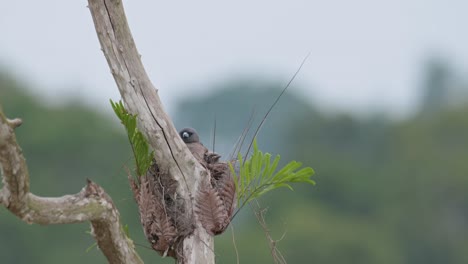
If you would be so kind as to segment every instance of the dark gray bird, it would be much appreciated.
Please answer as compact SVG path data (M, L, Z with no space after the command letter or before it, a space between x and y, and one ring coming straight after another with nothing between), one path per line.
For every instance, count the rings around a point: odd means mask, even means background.
M186 144L189 149L194 157L203 165L206 165L205 156L208 151L208 150L200 141L198 134L195 129L191 128L183 128L179 133L180 136Z

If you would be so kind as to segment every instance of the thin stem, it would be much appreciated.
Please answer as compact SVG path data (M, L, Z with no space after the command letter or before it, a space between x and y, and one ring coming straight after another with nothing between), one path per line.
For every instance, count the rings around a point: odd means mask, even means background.
M309 52L304 58L296 71L285 87L280 94L276 99L267 112L257 128L254 134L253 138L254 140L267 118L270 113L272 110L289 87L300 71L308 58L310 56L311 52ZM252 140L245 155L245 157L247 157L249 153L253 143L253 140Z

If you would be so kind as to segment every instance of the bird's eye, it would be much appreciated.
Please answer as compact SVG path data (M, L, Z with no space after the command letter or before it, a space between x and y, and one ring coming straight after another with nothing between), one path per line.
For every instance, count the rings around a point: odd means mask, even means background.
M185 138L189 138L189 136L190 136L188 132L183 132L182 137Z

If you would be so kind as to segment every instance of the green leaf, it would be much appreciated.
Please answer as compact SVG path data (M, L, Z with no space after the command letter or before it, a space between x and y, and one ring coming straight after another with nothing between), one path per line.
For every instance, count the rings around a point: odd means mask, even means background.
M154 154L154 150L150 152L149 146L145 138L142 133L138 130L137 123L137 116L129 113L125 108L121 100L117 103L110 100L111 105L117 117L119 118L126 129L127 133L132 149L134 155L137 172L138 176L144 175L148 170L152 163Z
M281 157L278 154L271 163L272 154L268 153L264 153L259 150L256 139L253 140L253 152L250 158L245 159L238 152L239 174L236 174L233 164L229 163L231 172L234 176L237 194L238 204L240 204L238 211L248 203L253 200L260 197L266 193L284 187L293 190L291 183L307 183L315 186L315 182L309 178L314 175L314 170L309 167L302 167L302 163L295 161L291 161L282 168L276 171Z

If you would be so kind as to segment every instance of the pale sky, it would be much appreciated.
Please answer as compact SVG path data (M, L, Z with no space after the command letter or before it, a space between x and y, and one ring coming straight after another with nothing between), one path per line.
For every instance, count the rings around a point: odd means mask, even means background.
M415 103L415 97L420 84L422 67L428 56L436 54L447 58L461 73L468 73L468 0L406 0L378 1L374 0L336 1L289 0L187 1L124 1L128 19L144 64L153 82L160 90L160 95L169 111L181 94L208 92L206 87L225 79L231 79L236 76L257 76L288 81L305 55L310 51L311 56L291 89L298 89L321 107L334 108L360 113L383 110L398 114L408 111ZM82 97L91 104L108 109L108 98L119 99L118 92L100 48L86 1L43 0L39 1L20 1L0 0L0 65L23 78L39 92L46 91L49 99L66 94Z

